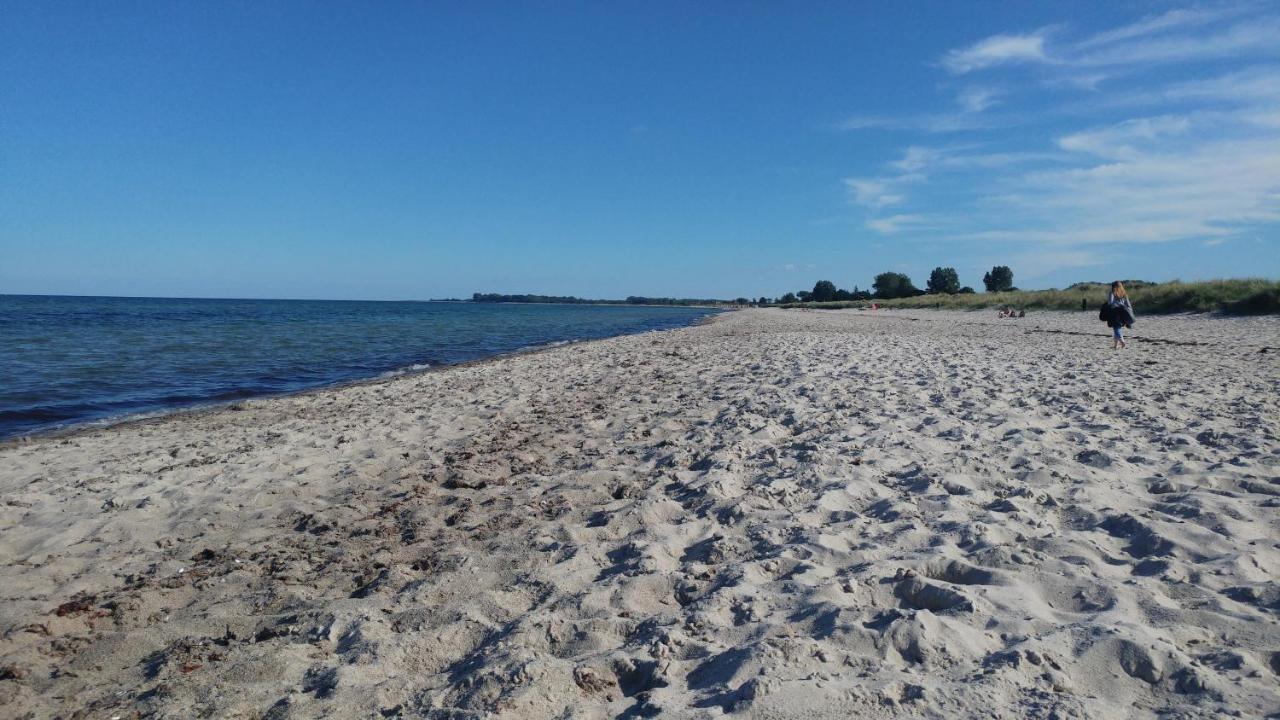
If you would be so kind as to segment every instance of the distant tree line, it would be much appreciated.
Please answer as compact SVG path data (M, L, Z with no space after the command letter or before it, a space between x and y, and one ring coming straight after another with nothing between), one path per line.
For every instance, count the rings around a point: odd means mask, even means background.
M870 290L859 289L855 284L852 290L841 289L830 280L818 280L812 289L786 293L775 299L761 297L755 300L741 296L733 300L632 296L622 300L604 300L579 298L575 296L560 296L525 294L474 293L470 301L478 303L624 304L631 305L698 306L767 306L775 304L785 305L798 303L884 300L913 297L921 295L947 295L976 293L972 287L961 285L958 273L953 267L937 267L931 272L924 290L917 288L909 276L898 272L884 272L876 275ZM986 292L1017 291L1013 284L1013 271L1007 266L996 266L982 276Z
M590 303L591 301L572 296L558 296L526 294L473 293L472 302L483 303L542 303L573 304Z
M870 291L860 289L855 285L853 290L840 289L830 280L819 280L812 289L786 293L772 302L762 297L755 303L761 305L815 302L864 301L879 299L892 299L912 297L928 294L964 294L975 293L974 288L961 285L957 271L951 267L937 267L932 271L924 289L917 288L909 276L898 272L884 272L876 275ZM982 278L986 292L1001 292L1018 290L1013 285L1013 271L1007 266L996 266Z
M473 293L471 301L477 303L535 303L568 304L653 305L676 306L719 306L739 304L748 306L752 302L746 298L739 298L735 301L714 299L679 298L630 296L623 300L604 300L579 298L575 296L561 296L524 294Z
M678 298L634 296L628 296L625 302L632 305L659 305L682 306L699 305L697 306L711 305L750 304L750 300L741 297L734 301L715 299Z

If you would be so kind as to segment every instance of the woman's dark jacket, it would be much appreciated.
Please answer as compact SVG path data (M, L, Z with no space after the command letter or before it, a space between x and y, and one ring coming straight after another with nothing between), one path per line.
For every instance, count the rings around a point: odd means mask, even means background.
M1127 297L1118 298L1113 294L1108 297L1105 309L1107 313L1107 325L1112 328L1132 326L1135 318L1131 303Z

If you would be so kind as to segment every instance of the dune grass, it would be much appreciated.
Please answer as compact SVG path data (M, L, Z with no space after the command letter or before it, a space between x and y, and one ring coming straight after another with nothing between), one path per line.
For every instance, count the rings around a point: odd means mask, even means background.
M1185 283L1178 281L1154 284L1137 283L1127 289L1137 314L1155 314L1220 312L1226 314L1280 314L1280 282L1262 279L1228 279ZM1064 310L1081 311L1081 300L1085 300L1088 311L1096 311L1107 296L1109 286L1104 284L1086 284L1063 290L1019 291L947 295L924 295L907 298L874 301L885 308L916 309L978 309L1008 306L1021 310ZM838 308L866 308L873 300L818 303L797 303L781 307Z

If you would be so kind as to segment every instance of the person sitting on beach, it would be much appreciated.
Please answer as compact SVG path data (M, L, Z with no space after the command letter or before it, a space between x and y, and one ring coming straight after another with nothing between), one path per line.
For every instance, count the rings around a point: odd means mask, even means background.
M1108 324L1113 330L1113 349L1119 349L1128 347L1123 335L1123 328L1131 327L1135 317L1132 306L1122 282L1117 280L1112 283L1107 302L1108 314Z

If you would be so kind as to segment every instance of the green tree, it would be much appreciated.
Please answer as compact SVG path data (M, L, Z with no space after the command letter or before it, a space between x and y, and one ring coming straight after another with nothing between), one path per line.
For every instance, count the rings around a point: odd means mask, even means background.
M987 292L999 292L1011 290L1013 287L1013 271L1007 266L994 266L990 272L984 274L983 281Z
M798 298L794 293L788 292L781 297L778 301L779 304L793 304L798 302Z
M770 298L762 296L756 301L759 306L767 306L771 304Z
M910 278L906 274L891 272L885 272L876 276L873 285L875 298L887 299L911 297L922 293L914 286Z
M927 291L932 294L955 294L959 292L961 287L956 270L950 267L938 267L933 270L927 283Z
M813 301L818 302L829 302L836 299L837 288L831 281L825 280L820 280L815 285L810 294Z

